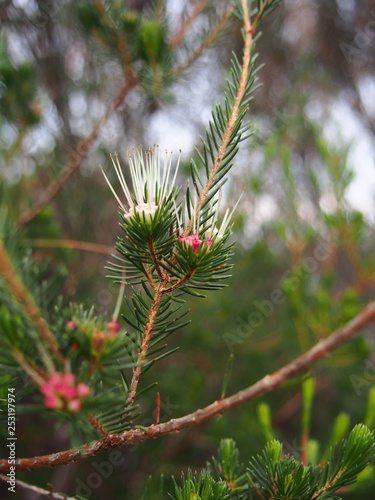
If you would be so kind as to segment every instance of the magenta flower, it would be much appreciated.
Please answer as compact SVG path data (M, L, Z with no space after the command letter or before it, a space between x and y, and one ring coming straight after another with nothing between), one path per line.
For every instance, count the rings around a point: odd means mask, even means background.
M212 244L212 239L204 240L199 239L198 235L197 234L194 234L186 236L181 235L177 240L183 243L187 246L192 246L193 252L194 253L196 253L201 245L203 243L209 246L213 245Z
M118 333L120 329L120 324L116 321L114 320L107 323L107 332L110 334L114 335Z
M56 372L51 374L47 382L45 382L40 388L40 392L45 396L44 405L48 408L62 411L66 410L76 412L81 410L83 399L90 394L91 390L86 384L80 383L75 387L75 375L70 373L64 373Z

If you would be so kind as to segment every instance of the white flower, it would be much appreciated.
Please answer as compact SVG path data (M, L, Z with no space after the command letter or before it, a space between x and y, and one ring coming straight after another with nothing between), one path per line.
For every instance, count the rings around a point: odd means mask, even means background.
M125 202L121 201L103 170L102 171L107 183L124 213L125 217L133 217L135 213L143 215L145 221L149 221L158 209L163 206L164 201L172 194L175 183L179 165L180 157L179 157L172 177L171 173L172 169L172 154L166 151L163 169L161 165L159 150L158 146L153 146L144 153L141 146L128 153L129 167L132 184L133 195L128 186L119 162L118 155L110 156L125 197Z

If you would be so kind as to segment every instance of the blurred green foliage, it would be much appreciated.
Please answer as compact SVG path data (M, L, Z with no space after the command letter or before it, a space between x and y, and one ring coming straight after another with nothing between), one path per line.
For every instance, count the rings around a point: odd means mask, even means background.
M228 379L226 393L232 394L285 364L353 318L375 294L375 259L373 229L367 215L350 206L346 196L355 175L348 161L349 145L327 140L321 122L312 119L308 109L316 91L322 99L337 89L325 81L327 68L336 79L333 84L355 92L344 76L350 73L343 57L330 57L342 38L327 39L327 27L341 12L320 12L316 39L309 54L299 54L297 45L287 45L276 25L287 25L288 7L273 14L263 30L270 33L259 42L260 58L268 63L262 75L264 90L256 94L252 104L256 131L237 162L238 173L223 194L229 206L244 188L245 194L234 223L236 243L233 273L227 288L208 295L205 299L189 298L190 323L168 339L168 349L180 348L173 356L159 362L157 373L158 386L141 399L141 425L148 425L155 420L155 392L161 392L161 421L186 414L221 397L229 355L235 355ZM119 215L96 166L107 161L107 151L123 150L151 140L147 128L159 110L180 110L180 121L189 121L197 138L207 124L199 118L203 102L198 99L201 75L187 74L197 95L188 94L183 82L177 83L172 71L186 63L188 53L201 42L193 34L172 54L167 27L159 19L157 10L119 3L109 1L112 24L98 11L96 2L64 2L61 15L47 15L47 24L39 23L34 15L9 1L0 13L6 29L0 45L0 202L13 226L0 225L1 239L10 234L17 242L8 241L24 264L22 273L47 316L53 314L59 292L66 306L70 299L110 318L119 289L104 277L108 257L63 249L28 249L36 238L73 239L113 245L118 231ZM303 401L299 379L262 398L261 415L253 402L200 426L156 441L121 449L117 461L107 453L70 466L68 473L44 471L33 474L36 484L62 483L71 494L86 494L87 498L141 498L148 476L152 475L148 491L158 491L160 474L169 492L182 469L193 482L189 467L200 472L224 435L232 437L238 444L243 463L262 450L271 434L283 443L285 451L297 455L301 450L300 423ZM366 426L374 429L372 385L375 381L371 330L311 369L317 381L308 432L319 440L321 450L328 450L331 442L344 436L348 428L365 419ZM128 72L120 42L124 33L129 41L129 60L136 63L141 85L128 98L114 121L58 197L22 230L15 230L16 218L36 201L46 186L62 172L72 151L97 120L113 94L113 84L120 84L122 68ZM69 447L65 428L47 428L43 415L24 415L18 421L18 456L31 456ZM375 489L375 478L371 475L341 494L346 499L367 500ZM238 25L234 24L231 41L222 42L213 56L212 81L235 45ZM18 30L27 48L24 62L14 57L11 37ZM19 309L10 317L4 313L6 296L3 292L0 304L2 333L7 332L10 323L18 320ZM214 19L215 4L211 4L199 19L205 27ZM0 388L11 383L11 365L1 379ZM192 97L197 99L194 119L186 112ZM320 65L313 93L311 64ZM143 387L155 382L155 371L145 374ZM318 455L316 442L310 439L310 456ZM102 479L95 485L88 480L94 472ZM316 9L331 9L336 2L325 2ZM16 477L30 482L30 475L24 471ZM342 36L355 32L355 25L350 25ZM371 46L363 57L371 58ZM80 95L85 104L78 105Z

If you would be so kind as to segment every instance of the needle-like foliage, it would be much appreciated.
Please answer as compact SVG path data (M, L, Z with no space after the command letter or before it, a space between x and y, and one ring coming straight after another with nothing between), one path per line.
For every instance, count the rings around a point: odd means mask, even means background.
M223 439L218 450L218 458L212 457L212 463L207 463L206 469L199 474L193 474L190 470L187 476L181 475L179 486L174 480L174 493L171 497L180 500L189 500L204 490L208 495L199 497L217 500L228 498L242 500L249 500L257 498L268 500L340 500L340 496L335 493L354 482L357 476L373 459L375 455L375 446L373 433L364 425L360 424L353 428L348 437L335 445L331 451L328 463L322 467L317 465L304 465L291 455L283 455L283 448L281 443L276 440L269 441L262 452L250 460L246 475L239 461L239 453L236 445L232 439Z

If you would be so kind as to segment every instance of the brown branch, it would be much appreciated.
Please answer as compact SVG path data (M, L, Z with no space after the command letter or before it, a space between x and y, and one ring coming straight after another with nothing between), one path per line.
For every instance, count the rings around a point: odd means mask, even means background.
M163 280L159 285L155 292L155 295L152 303L143 335L141 346L138 353L137 364L133 370L132 380L130 385L129 394L126 407L127 408L133 404L136 396L136 393L140 375L142 371L144 362L147 354L149 342L151 338L155 321L160 305L163 294L163 290L165 283Z
M327 491L327 490L336 484L342 475L345 471L347 467L345 465L343 468L339 470L331 481L329 481L323 486L317 490L312 498L312 500L317 500L323 495L321 494Z
M24 356L20 351L15 350L12 351L12 355L19 365L24 371L36 384L36 385L40 386L44 384L46 380L46 374L41 374L37 369L26 360Z
M64 359L52 333L49 329L42 315L32 297L27 290L24 285L18 277L13 265L2 241L0 241L0 273L3 277L15 299L23 306L25 311L32 321L40 335L56 358L59 362L64 363Z
M96 125L88 136L79 143L75 151L73 151L66 167L59 177L50 184L43 193L40 200L35 203L32 207L21 214L18 223L18 227L23 227L36 217L44 207L50 203L56 197L59 192L77 170L81 162L86 156L90 148L99 135L101 129L113 113L121 104L124 98L127 94L136 84L137 80L133 73L129 73L125 82L102 118Z
M105 3L101 0L95 0L94 2L97 8L101 15L102 20L106 23L108 28L120 54L122 62L123 68L125 72L130 69L131 65L131 60L124 37L118 35L118 30L114 22L110 16L106 7Z
M51 490L49 491L33 485L28 484L23 481L15 479L16 486L35 493L39 496L44 496L50 499L55 500L75 500L76 497L70 497L65 494L56 493ZM9 478L1 474L0 475L0 480L4 482L8 482Z
M168 293L172 292L184 285L191 279L194 273L195 269L193 268L188 271L186 275L173 284L163 289L163 292Z
M249 17L246 0L242 0L243 13L244 17L244 51L242 65L241 76L237 93L230 118L226 127L218 152L206 183L195 206L194 213L185 230L184 235L188 235L194 223L194 220L198 220L199 213L212 185L221 164L231 137L239 112L240 106L245 94L247 81L249 76L253 35L253 30L250 17Z
M185 63L175 69L171 73L171 78L175 78L194 63L203 53L216 39L223 30L231 16L233 11L232 6L230 6L221 16L218 20L217 24L210 31L207 36L198 47L190 56Z
M169 43L170 48L174 49L179 46L184 38L186 33L194 21L197 17L206 7L210 0L199 0L194 7L190 15L186 19L184 23L182 24L177 32L172 38Z
M93 414L88 414L86 417L91 426L100 434L101 434L104 440L108 439L110 435L100 422L97 419Z
M157 256L155 250L154 241L152 240L151 239L148 243L148 245L151 257L155 267L155 269L158 275L159 279L164 279L165 276L163 275L165 274L162 270L159 264Z
M86 251L96 253L100 253L108 255L112 254L114 249L110 246L88 242L74 240L58 239L60 240L44 239L33 239L28 241L31 247L46 248L66 248L68 249Z
M133 429L117 434L110 435L110 439L92 442L77 449L73 449L47 455L30 458L21 458L16 460L16 470L23 470L27 469L32 470L45 468L69 463L89 456L93 456L100 452L124 445L129 445L177 432L183 429L199 425L225 412L229 411L263 395L273 391L292 378L308 371L311 366L328 355L333 351L356 336L369 324L375 322L375 301L368 304L366 308L348 323L326 338L320 341L311 349L272 374L267 375L251 386L229 397L214 402L208 406L185 416L156 425L152 425L146 429ZM9 471L8 460L3 458L0 462L0 471Z
M151 271L147 264L143 264L143 268L147 276L147 278L151 287L155 290L157 289L157 285L156 285Z

